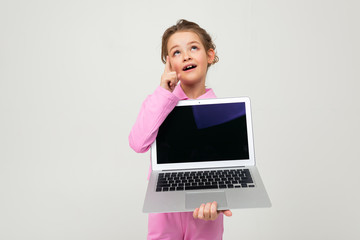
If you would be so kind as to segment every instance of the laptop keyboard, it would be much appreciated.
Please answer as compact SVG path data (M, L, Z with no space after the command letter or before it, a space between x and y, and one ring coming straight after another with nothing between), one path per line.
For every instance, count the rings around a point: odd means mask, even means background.
M250 188L255 187L249 169L245 169L229 169L223 170L201 171L170 172L166 173L159 173L158 178L156 190L157 192L174 191L195 190L214 189L222 189L245 188Z

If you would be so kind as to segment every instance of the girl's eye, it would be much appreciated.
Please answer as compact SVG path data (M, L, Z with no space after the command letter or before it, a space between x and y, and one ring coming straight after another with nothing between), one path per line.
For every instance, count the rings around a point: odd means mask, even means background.
M194 50L198 49L198 47L196 46L192 46L191 49Z
M173 55L175 56L179 54L180 54L180 50L179 52L178 50L174 52Z

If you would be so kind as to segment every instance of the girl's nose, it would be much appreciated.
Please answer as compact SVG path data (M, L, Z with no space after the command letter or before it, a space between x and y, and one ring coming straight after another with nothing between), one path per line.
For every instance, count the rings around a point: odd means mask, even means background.
M184 61L187 61L191 59L190 54L186 53L184 55Z

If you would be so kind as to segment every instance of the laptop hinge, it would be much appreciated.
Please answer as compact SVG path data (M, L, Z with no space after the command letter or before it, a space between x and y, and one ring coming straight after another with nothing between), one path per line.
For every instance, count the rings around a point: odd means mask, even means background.
M199 168L183 169L171 169L161 170L162 172L171 171L186 171L199 170L214 169L225 169L230 168L228 169L237 168L242 168L246 166L233 166L231 167L219 167L203 168Z

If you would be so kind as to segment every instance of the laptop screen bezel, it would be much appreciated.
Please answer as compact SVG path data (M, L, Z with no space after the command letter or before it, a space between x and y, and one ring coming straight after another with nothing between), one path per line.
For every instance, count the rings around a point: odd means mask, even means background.
M156 139L151 146L151 157L152 169L153 171L170 170L190 169L213 168L239 167L246 166L255 166L255 159L253 139L252 118L251 114L250 97L238 97L236 98L225 98L207 99L187 100L183 100L179 101L175 107L185 106L200 105L212 104L235 103L245 103L246 120L248 139L249 155L249 159L234 160L228 161L218 161L204 162L188 163L190 162L182 163L162 164L158 164L157 162Z

